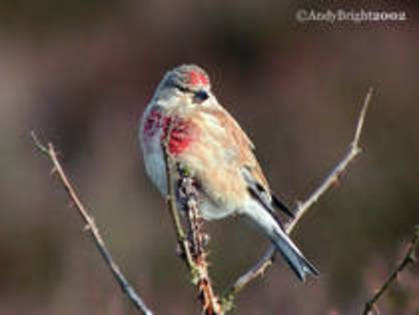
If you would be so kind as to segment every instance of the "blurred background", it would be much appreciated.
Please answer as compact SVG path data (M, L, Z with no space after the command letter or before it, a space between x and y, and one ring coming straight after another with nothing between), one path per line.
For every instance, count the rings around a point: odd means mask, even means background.
M0 7L0 314L136 314L108 271L74 210L68 207L68 199L56 178L50 175L51 165L34 147L28 133L34 129L41 139L52 141L60 153L64 167L96 221L116 261L156 314L198 314L198 306L183 263L176 257L174 232L164 202L145 176L137 141L137 128L141 114L166 70L183 63L196 63L208 70L217 97L237 119L256 144L258 157L275 191L290 207L307 197L345 153L351 140L364 96L371 85L376 89L361 140L363 152L344 174L340 182L320 200L302 220L292 236L321 273L320 279L302 285L280 258L264 278L255 282L238 296L236 314L359 314L366 300L401 258L419 220L419 79L419 6L411 0L404 4L388 1L355 1L348 5L326 0L316 4L306 1L148 1L1 0ZM211 237L210 252L211 270L217 290L222 290L259 257L268 245L266 240L237 219L206 224ZM299 9L324 11L328 9L404 11L408 21L352 23L297 22L295 16ZM417 265L409 267L378 304L382 314L419 314L419 269Z

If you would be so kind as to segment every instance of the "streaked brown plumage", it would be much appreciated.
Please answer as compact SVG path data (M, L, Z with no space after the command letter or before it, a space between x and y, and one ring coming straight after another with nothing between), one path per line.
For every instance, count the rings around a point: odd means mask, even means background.
M299 250L284 232L275 214L275 208L279 208L287 213L292 214L282 203L272 196L268 183L254 155L254 147L251 141L231 115L220 105L212 93L209 78L205 71L194 65L183 65L168 72L158 87L143 116L140 128L140 140L147 173L163 195L167 192L164 159L161 150L161 141L166 135L170 123L169 149L174 159L179 166L187 169L199 185L202 197L200 209L204 218L208 220L223 218L232 215L241 215L253 224L273 242L300 279L304 280L307 274L318 274L317 270L307 261Z

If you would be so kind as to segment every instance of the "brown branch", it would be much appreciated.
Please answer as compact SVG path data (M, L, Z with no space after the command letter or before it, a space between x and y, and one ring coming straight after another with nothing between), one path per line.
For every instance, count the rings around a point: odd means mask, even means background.
M192 279L192 283L196 286L201 304L203 314L208 315L220 315L224 314L221 309L218 297L214 293L210 277L208 271L208 264L206 260L207 253L204 251L205 235L202 230L203 222L200 216L198 207L199 203L199 193L194 184L194 180L183 170L177 167L174 162L167 145L171 130L169 125L166 138L162 144L162 149L164 153L166 165L167 183L167 202L169 211L176 230L177 241L181 251L181 256L185 262ZM177 207L178 205L182 206L185 216L187 233L184 232Z
M391 273L386 280L382 285L376 292L372 298L366 302L364 310L362 315L370 315L375 314L373 310L375 309L375 305L383 294L390 286L394 282L398 279L398 274L404 270L409 264L413 264L416 260L415 251L419 243L419 225L417 225L416 230L414 236L410 242L408 249L404 257L399 264Z
M324 180L310 195L306 201L298 204L295 213L295 218L287 224L285 226L285 230L289 235L303 216L333 184L337 182L339 177L345 170L348 166L361 151L359 145L359 141L364 123L365 117L373 92L373 88L371 87L366 94L362 108L360 113L355 131L354 137L345 156L343 158ZM272 244L259 261L245 273L238 278L223 297L223 308L228 311L232 308L235 295L251 282L260 276L262 276L268 268L272 265L276 252L275 248Z
M95 223L93 218L89 214L87 210L82 203L76 193L64 171L57 157L56 152L51 142L46 146L41 143L34 132L32 130L31 136L37 149L48 157L53 165L53 173L57 173L58 176L68 196L74 205L79 214L82 218L86 225L85 228L89 233L100 253L115 279L119 284L123 292L140 312L145 315L153 315L152 311L148 308L140 297L126 279L113 259L103 240Z

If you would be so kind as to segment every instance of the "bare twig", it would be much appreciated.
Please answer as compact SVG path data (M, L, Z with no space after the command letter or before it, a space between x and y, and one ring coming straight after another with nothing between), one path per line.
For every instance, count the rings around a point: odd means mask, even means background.
M361 151L359 146L359 142L366 114L373 92L373 88L371 87L366 94L362 108L360 113L355 131L354 137L345 156L324 180L310 195L307 200L298 204L295 212L295 218L287 224L285 226L285 231L289 234L292 232L296 225L313 204L317 202L320 197L335 183L348 166ZM272 265L276 252L275 248L272 244L259 261L245 273L237 279L235 283L230 287L223 299L223 308L227 310L231 309L235 295L253 280L263 275L268 268Z
M373 88L371 87L368 92L364 100L364 103L360 113L355 131L354 137L349 147L349 151L347 153L343 158L333 170L325 179L322 183L309 197L305 202L299 204L295 213L295 219L286 225L285 229L288 234L293 230L295 226L311 206L318 201L318 200L333 184L337 182L339 177L345 170L358 154L360 154L362 151L359 145L359 141L363 126L365 118L366 113L373 93Z
M180 248L185 259L185 261L189 270L194 270L195 267L187 237L183 229L177 208L176 202L176 196L174 191L172 175L173 173L173 169L172 160L167 157L167 154L165 154L166 163L167 183L167 204L169 211L171 217L175 228L177 240Z
M419 243L419 225L417 225L416 230L414 236L410 242L408 249L404 257L399 264L391 273L386 280L382 285L376 292L373 297L366 302L364 310L362 315L370 315L375 314L373 310L375 309L375 305L385 291L389 288L391 284L397 280L398 274L404 270L409 264L413 264L416 260L415 251Z
M219 300L214 293L211 280L208 271L208 264L206 260L206 254L204 250L204 234L202 231L202 219L200 216L198 207L199 199L199 193L195 186L192 178L185 172L179 169L175 170L176 166L168 149L168 142L171 130L169 125L166 137L162 143L162 149L165 156L167 180L167 202L170 214L175 227L178 244L181 250L181 254L189 270L192 279L192 283L196 286L202 307L202 313L206 315L220 315L224 314L220 306ZM185 233L181 223L177 206L179 204L184 208L187 232ZM177 184L175 189L174 184L175 180Z
M134 290L120 270L118 266L114 261L101 236L93 218L89 214L75 192L59 161L55 150L51 142L46 146L41 143L34 132L32 130L31 136L37 149L48 157L53 165L53 173L57 173L58 176L67 194L85 223L85 230L88 231L99 251L114 277L119 284L122 291L126 294L130 301L134 304L135 308L145 315L153 315L152 311L147 307L139 295Z

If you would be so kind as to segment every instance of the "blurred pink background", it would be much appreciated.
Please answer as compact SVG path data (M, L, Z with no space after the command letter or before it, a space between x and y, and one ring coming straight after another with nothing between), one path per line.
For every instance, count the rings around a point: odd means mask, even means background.
M33 128L43 140L51 140L60 152L63 164L85 204L90 210L116 260L129 279L156 314L198 314L198 306L184 266L176 256L174 232L164 202L145 176L137 142L137 127L140 117L156 86L166 70L183 63L197 63L209 71L217 98L234 115L256 144L256 153L274 190L291 206L308 195L345 153L351 140L363 98L371 84L376 88L361 141L363 152L344 175L339 185L327 193L301 221L293 236L306 255L321 270L321 277L307 285L301 284L280 258L267 275L246 289L237 299L237 314L359 314L366 300L400 259L419 219L419 58L418 5L382 1L358 1L342 6L332 2L221 1L96 1L85 2L40 0L36 2L1 0L0 10L0 314L131 314L135 312L112 278L74 210L67 207L68 200L58 181L49 175L50 165L33 146L29 133ZM211 270L217 289L221 290L255 261L268 245L267 241L246 225L234 219L209 224ZM324 22L298 23L294 17L298 9L324 10L341 8L406 12L408 20L403 22L331 23ZM417 314L419 310L419 269L418 265L407 269L379 303L382 314Z

